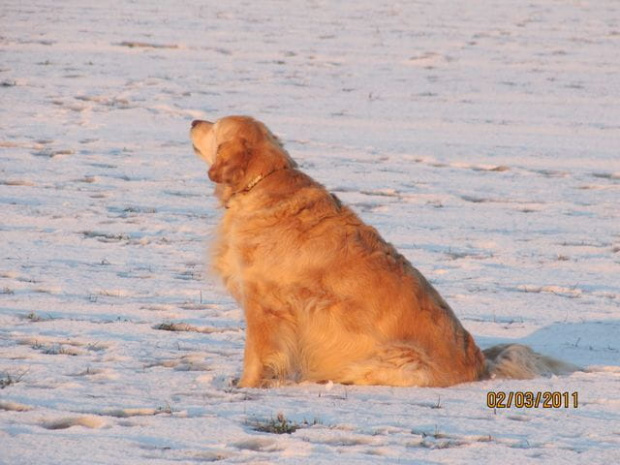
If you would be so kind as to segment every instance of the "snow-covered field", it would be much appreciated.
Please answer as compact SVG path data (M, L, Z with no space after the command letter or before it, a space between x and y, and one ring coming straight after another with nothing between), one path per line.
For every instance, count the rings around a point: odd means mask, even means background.
M109 1L1 0L0 19L0 464L286 463L295 464L458 463L620 463L620 3L615 0L384 1ZM219 216L203 164L193 155L187 135L192 118L213 119L229 114L250 114L266 122L308 173L325 184L393 242L440 290L482 347L514 340L589 368L571 376L519 381L488 381L442 389L302 385L270 390L238 390L233 382L240 374L244 337L242 312L204 268L208 237ZM578 407L551 409L488 409L487 393L497 391L578 392Z

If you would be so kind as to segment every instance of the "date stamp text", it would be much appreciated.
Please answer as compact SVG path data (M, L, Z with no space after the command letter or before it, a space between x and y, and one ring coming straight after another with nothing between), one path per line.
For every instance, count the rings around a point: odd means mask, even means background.
M542 391L537 392L531 391L489 391L487 394L487 407L496 409L517 408L525 408L532 409L536 408L555 409L563 408L579 408L579 397L578 392Z

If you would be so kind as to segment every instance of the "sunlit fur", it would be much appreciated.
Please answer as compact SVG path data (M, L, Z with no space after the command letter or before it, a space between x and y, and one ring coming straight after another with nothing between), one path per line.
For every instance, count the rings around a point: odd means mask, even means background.
M238 385L242 387L268 387L291 381L330 381L347 384L409 386L446 386L497 375L526 378L536 375L547 367L528 363L530 353L550 362L523 346L500 347L493 355L504 354L504 364L489 363L448 305L427 280L372 227L367 225L320 184L299 170L279 141L263 124L250 117L225 117L215 123L199 121L193 123L191 138L197 154L210 165L208 175L216 185L216 194L224 209L213 250L213 266L233 296L244 309L247 327L243 373ZM518 357L505 356L516 353Z

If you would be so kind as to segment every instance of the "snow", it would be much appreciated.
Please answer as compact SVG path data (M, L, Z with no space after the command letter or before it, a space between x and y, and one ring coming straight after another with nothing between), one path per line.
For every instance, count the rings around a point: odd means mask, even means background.
M620 60L620 4L614 0L517 2L500 0L386 2L381 0L354 2L302 1L56 2L3 0L0 15L0 214L0 464L16 464L325 463L369 464L382 463L620 463L620 209ZM241 368L244 337L242 312L204 267L208 237L219 216L203 163L193 155L187 134L192 118L214 119L230 114L250 114L264 121L283 141L305 171L325 184L401 250L440 290L482 347L515 340L588 369L569 376L520 381L485 381L438 390L305 384L269 390L241 390L233 387ZM578 392L579 406L556 409L487 408L487 392ZM288 435L265 431L270 426L291 427Z

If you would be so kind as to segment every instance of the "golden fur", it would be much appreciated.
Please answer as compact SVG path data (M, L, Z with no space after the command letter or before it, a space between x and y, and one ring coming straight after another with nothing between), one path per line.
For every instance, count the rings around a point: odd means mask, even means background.
M216 194L225 209L213 248L213 264L229 291L244 309L247 327L243 374L238 384L241 388L273 386L288 380L331 381L348 384L408 386L447 386L489 377L486 359L446 302L420 272L369 226L321 185L299 170L279 141L263 124L250 117L225 117L215 123L193 121L191 136L196 153L210 165L209 178L216 183Z

